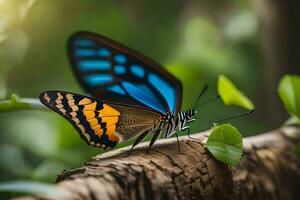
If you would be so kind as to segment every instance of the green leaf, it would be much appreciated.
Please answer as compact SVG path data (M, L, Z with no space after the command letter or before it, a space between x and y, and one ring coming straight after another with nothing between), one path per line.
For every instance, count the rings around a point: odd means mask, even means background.
M225 105L234 105L239 106L245 108L249 110L253 110L254 108L254 106L250 99L249 99L224 75L220 75L218 81L218 91Z
M55 185L51 184L37 182L27 181L14 181L10 182L0 183L0 192L18 193L35 195L48 198L55 199L68 199L69 195L70 194L66 192L68 191L65 191L56 187Z
M294 75L285 75L281 80L279 84L278 91L280 98L283 103L286 110L290 115L295 116L298 118L300 118L300 76Z
M229 165L236 165L239 161L241 158L243 148L242 137L238 129L233 126L229 124L224 124L222 125L213 127L212 130L211 134L209 135L207 143L207 147L211 154L218 160Z

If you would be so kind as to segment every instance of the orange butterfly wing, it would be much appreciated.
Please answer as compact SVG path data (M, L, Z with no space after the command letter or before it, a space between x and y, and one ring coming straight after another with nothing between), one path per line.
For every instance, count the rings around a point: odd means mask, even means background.
M48 91L41 93L40 98L41 102L48 107L61 115L69 121L76 129L79 133L82 138L90 145L104 148L116 146L120 139L116 132L116 125L119 120L120 112L98 99L93 98L72 93L60 91Z

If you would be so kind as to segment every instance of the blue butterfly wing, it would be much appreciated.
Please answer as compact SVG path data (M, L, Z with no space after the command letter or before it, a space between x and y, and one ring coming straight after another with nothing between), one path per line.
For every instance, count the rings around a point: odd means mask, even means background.
M155 110L160 113L171 112L175 112L181 110L182 92L182 86L180 81L178 80L157 63L134 51L125 46L106 37L96 34L88 32L78 32L71 36L68 47L70 61L77 78L85 90L92 95L107 101L123 103L142 106Z

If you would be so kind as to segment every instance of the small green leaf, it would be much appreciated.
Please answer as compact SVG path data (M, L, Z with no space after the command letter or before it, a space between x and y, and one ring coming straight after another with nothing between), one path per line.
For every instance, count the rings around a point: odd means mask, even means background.
M294 75L285 75L281 80L279 84L278 91L280 98L283 103L286 110L290 115L295 116L298 118L300 118L300 76Z
M28 181L14 181L10 182L0 183L0 193L3 192L17 193L26 194L36 195L39 196L54 199L68 199L69 195L67 192L56 187L55 185L51 184L43 183Z
M238 129L233 126L229 124L224 124L222 125L213 127L212 130L211 134L209 135L207 143L207 147L211 154L218 160L229 165L236 165L239 161L241 158L243 148L242 137Z
M254 106L250 99L249 99L224 75L220 75L218 81L218 91L225 105L234 105L239 106L245 108L249 110L253 110L254 108Z

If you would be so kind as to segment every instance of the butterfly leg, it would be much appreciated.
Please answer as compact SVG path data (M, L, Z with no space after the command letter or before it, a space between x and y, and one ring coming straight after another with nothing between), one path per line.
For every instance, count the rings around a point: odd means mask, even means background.
M177 141L177 144L179 153L182 153L180 146L179 138L177 132L175 132L176 137Z
M178 149L179 153L183 153L181 151L179 140L178 133L175 131L174 130L171 134L167 134L166 133L165 138L168 137L169 137L175 134L177 141Z
M191 137L190 132L190 127L188 126L184 127L180 130L183 131L187 130L188 132L187 131L188 138L196 140L200 140L197 138Z
M149 130L148 130L144 132L138 136L131 148L128 154L128 156L131 155L133 148L139 143L149 134Z
M156 130L149 144L149 146L147 150L148 153L155 142L158 138L161 132L161 129L157 129L159 130Z

